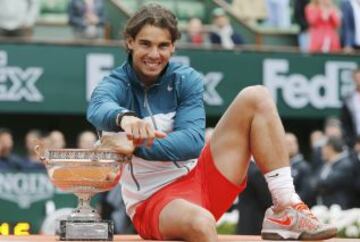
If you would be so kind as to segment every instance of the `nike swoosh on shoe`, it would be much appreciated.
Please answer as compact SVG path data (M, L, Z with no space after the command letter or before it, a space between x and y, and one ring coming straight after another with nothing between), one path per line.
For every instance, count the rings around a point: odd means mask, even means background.
M268 217L267 219L272 222L283 226L290 226L292 223L292 218L290 216L286 215L282 218L276 218Z

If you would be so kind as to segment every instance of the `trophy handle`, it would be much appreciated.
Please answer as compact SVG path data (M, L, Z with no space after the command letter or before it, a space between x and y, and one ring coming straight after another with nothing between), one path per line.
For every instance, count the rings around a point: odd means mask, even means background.
M38 155L41 162L46 165L48 160L45 156L45 152L46 153L43 146L41 145L36 145L34 148L35 153Z

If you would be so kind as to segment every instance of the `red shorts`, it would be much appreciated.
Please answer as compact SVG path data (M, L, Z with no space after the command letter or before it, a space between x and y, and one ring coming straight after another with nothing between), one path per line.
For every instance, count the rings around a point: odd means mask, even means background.
M194 169L189 173L166 186L155 193L146 200L137 206L133 221L135 228L141 237L145 239L150 239L163 240L159 230L159 216L162 209L171 201L178 198L186 200L209 210L217 220L230 208L238 194L242 192L246 186L246 179L239 186L232 183L218 171L213 160L209 145L207 144L202 151L199 158L198 163Z

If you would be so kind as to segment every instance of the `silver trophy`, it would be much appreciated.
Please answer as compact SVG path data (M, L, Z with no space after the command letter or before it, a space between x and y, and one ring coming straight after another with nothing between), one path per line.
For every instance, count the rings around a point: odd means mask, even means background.
M101 220L100 216L90 204L91 197L100 192L108 191L118 184L125 163L131 160L131 155L124 155L108 150L61 149L47 150L41 150L39 146L35 148L43 163L45 164L51 181L55 186L64 191L74 193L78 198L78 207L64 220L60 221L60 240L113 240L113 221Z

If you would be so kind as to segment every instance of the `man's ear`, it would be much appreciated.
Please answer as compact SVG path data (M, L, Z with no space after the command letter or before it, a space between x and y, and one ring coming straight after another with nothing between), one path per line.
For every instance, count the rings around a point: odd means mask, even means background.
M175 49L175 44L172 44L171 53L172 56L175 52L176 48Z
M134 39L132 37L128 37L126 40L126 45L128 50L132 51L133 49L134 43Z

